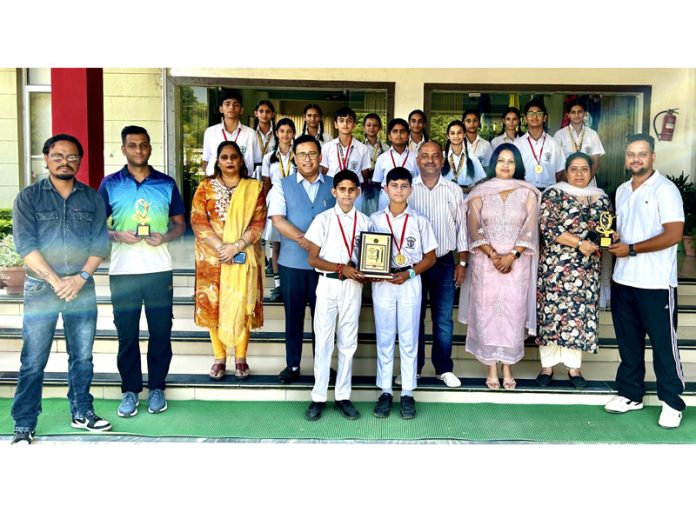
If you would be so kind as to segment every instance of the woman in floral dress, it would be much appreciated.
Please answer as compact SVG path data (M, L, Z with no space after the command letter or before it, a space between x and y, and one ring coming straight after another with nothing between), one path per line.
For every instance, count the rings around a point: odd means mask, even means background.
M566 161L566 172L567 182L560 182L543 192L540 210L540 227L544 245L541 251L537 288L538 300L538 338L542 369L536 380L540 386L548 386L552 379L554 365L562 363L566 366L571 383L579 389L587 384L580 371L583 351L595 353L597 349L598 317L601 257L595 232L602 212L611 213L611 204L603 190L590 186L592 162L588 155L579 152L569 155Z

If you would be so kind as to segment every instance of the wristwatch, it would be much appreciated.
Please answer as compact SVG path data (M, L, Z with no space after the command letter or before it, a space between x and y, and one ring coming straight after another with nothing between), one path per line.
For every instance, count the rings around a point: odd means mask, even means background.
M88 281L91 276L90 275L87 271L81 271L79 274L80 277L86 281Z
M469 267L468 266L468 261L464 260L460 260L459 263L459 265L465 268Z
M628 249L629 247L629 256L631 256L632 257L637 255L637 253L635 250L634 244L629 244Z
M415 278L416 277L416 273L414 269L412 268L408 270L409 275L409 279Z
M518 251L514 249L513 249L509 252L516 258L514 259L518 259L521 255L522 254Z

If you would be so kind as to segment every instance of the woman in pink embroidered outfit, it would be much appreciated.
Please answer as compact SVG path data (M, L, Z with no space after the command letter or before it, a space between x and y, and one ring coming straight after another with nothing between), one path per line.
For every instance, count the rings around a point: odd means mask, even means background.
M495 177L479 182L465 200L470 255L469 260L470 266L460 294L458 320L467 325L466 350L489 368L486 383L488 389L500 389L497 366L498 361L502 363L504 389L513 389L517 386L510 367L523 358L525 337L536 334L536 286L538 242L538 208L540 193L537 188L524 181L524 165L519 151L514 145L505 143L497 147L490 161L495 170Z

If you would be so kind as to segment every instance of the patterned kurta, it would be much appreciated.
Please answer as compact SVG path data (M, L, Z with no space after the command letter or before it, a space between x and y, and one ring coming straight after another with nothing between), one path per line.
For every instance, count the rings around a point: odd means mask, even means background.
M230 191L215 179L210 178L202 181L196 191L192 202L191 223L195 236L194 250L195 254L195 324L203 327L214 328L218 327L219 307L219 293L221 265L216 250L202 241L212 233L223 239L224 224L229 205L234 197L234 190ZM258 245L264 226L266 213L265 197L262 192L258 198L252 221L247 229L245 238Z
M556 243L555 239L566 231L583 239L597 227L600 214L604 211L612 211L610 202L606 196L601 196L594 204L586 204L569 194L556 189L549 189L543 194L540 212L540 226L544 245L541 251L537 287L538 331L537 344L542 345L556 344L593 353L597 351L598 309L600 285L600 255L585 256L576 248Z

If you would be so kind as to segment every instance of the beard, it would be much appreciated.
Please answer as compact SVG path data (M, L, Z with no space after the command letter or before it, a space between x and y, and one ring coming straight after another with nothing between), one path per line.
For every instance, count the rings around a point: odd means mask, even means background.
M57 179L67 181L75 179L73 174L54 174L53 176Z
M644 167L642 167L634 172L631 168L626 167L626 171L627 173L633 176L642 176L650 172L651 170Z

